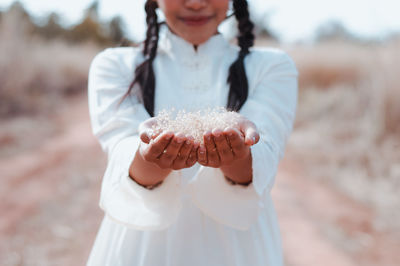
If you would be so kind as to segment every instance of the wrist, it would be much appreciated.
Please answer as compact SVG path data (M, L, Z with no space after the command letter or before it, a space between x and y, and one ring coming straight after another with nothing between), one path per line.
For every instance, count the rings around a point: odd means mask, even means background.
M236 160L230 165L228 165L220 167L221 170L228 181L233 184L245 185L246 186L252 182L252 157L250 152L246 157L242 159Z
M252 179L250 176L249 181L237 182L233 180L229 177L225 175L224 174L225 179L231 184L234 185L247 186L251 184L252 183Z
M129 175L130 179L139 185L149 190L151 190L159 186L163 183L163 180L160 181L153 184L142 184L141 182L137 181L137 180L130 172Z
M129 176L133 181L139 185L148 189L152 189L161 185L163 181L172 170L170 169L162 169L154 163L149 162L145 160L138 149L135 156L130 166L129 171Z

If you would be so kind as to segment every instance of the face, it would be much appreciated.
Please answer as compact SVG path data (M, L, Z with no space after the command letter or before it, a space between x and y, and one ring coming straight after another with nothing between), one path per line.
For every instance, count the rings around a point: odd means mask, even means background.
M166 19L166 22L171 30L182 38L194 45L198 45L207 41L211 37L217 33L218 27L225 18L228 10L230 0L155 0L158 4L159 8L163 11Z

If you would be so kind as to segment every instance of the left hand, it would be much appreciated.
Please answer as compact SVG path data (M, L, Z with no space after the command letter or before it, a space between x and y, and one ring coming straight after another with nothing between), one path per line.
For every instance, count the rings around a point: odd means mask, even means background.
M217 168L224 166L233 164L237 160L245 159L250 154L250 147L259 141L260 137L255 124L249 120L243 117L240 118L238 128L234 128L230 127L223 130L217 129L207 132L203 135L204 143L198 148L197 153L198 162L202 165L205 166Z

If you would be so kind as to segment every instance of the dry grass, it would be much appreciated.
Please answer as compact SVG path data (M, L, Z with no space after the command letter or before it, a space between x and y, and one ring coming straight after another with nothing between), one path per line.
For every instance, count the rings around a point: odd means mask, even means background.
M399 104L396 104L396 99L400 98L400 90L398 85L398 70L400 59L400 53L396 47L400 46L400 41L394 41L381 45L368 45L363 46L346 43L331 43L323 44L313 47L298 47L292 51L292 55L295 59L300 72L299 81L300 90L321 90L326 91L336 88L346 88L357 92L355 97L363 99L357 106L353 106L352 110L346 110L349 112L367 112L376 128L376 138L384 137L388 134L399 134L400 110ZM351 99L343 99L343 105Z
M0 117L7 117L25 113L30 113L35 112L41 109L47 111L52 107L57 106L61 98L73 94L86 91L88 70L91 61L94 56L100 49L96 46L89 43L78 46L72 46L59 41L46 42L37 38L29 37L23 24L18 21L18 17L11 16L1 22L0 29Z
M289 143L288 155L306 167L310 175L334 182L343 190L357 199L372 205L379 215L375 225L379 227L398 227L400 223L400 200L398 196L400 192L400 106L399 70L400 54L399 49L400 41L394 41L379 45L362 46L343 43L330 43L309 47L297 47L290 52L298 66L300 74L300 87L299 104L294 133Z
M360 47L344 43L324 43L317 46L302 47L295 52L296 61L301 72L299 79L299 84L300 88L308 88L312 87L322 89L326 89L338 84L353 84L357 83L366 70L365 67L371 63L368 54L371 48L365 47Z

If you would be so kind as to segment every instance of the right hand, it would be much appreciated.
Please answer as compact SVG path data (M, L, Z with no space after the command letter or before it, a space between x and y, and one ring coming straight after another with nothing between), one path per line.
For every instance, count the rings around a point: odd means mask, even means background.
M160 168L178 170L192 167L197 161L197 150L200 144L194 143L193 137L187 137L180 133L175 134L172 132L166 132L156 133L151 129L156 122L156 118L153 117L141 123L139 127L139 134L142 141L139 148L139 153L145 161L151 162L157 164Z

